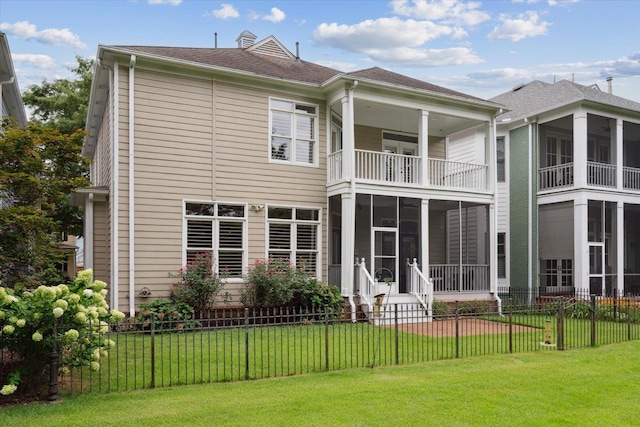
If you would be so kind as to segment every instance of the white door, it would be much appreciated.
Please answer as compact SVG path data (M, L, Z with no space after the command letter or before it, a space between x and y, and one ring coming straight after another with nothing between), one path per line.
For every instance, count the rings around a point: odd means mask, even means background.
M379 293L398 293L398 241L396 228L382 227L374 227L372 232L373 264L373 277L379 284L378 289ZM389 285L391 288L384 288Z
M405 156L416 156L417 147L413 144L404 144L400 142L391 142L385 141L383 145L383 153L393 155L385 157L384 168L384 180L390 182L417 183L417 175L418 172L414 166L415 163L411 157L402 157ZM396 155L401 154L401 156Z

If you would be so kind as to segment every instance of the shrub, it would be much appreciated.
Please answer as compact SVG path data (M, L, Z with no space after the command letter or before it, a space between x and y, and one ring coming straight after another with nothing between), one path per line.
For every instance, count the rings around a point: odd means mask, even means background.
M449 312L449 307L447 303L443 301L434 299L432 303L432 315L435 316L445 316L450 313Z
M204 252L197 255L195 259L188 262L186 266L180 268L178 274L170 274L170 277L180 278L180 281L174 284L172 290L171 299L176 303L184 303L192 307L197 311L200 312L214 305L219 294L223 289L226 282L224 277L214 271L214 265L212 253ZM228 302L228 292L225 296L224 302Z
M190 329L199 326L199 322L194 320L194 308L183 302L178 302L156 299L149 304L139 304L139 311L135 318L138 328L144 330L150 330L153 322L155 330L179 330Z
M100 360L115 343L104 338L109 329L109 324L114 323L124 318L124 314L115 310L110 311L105 299L107 292L105 283L101 281L92 281L92 270L85 270L79 273L71 285L41 286L32 291L21 291L0 287L0 349L4 349L17 357L19 365L6 379L0 378L4 386L0 392L6 395L16 391L18 384L23 384L27 390L47 384L44 376L53 344L57 344L61 367L74 367L87 366L94 370L100 370Z
M343 299L337 286L328 286L314 277L302 267L298 268L292 266L288 260L278 259L270 259L266 260L257 260L246 276L246 283L241 292L241 301L245 306L254 307L279 307L283 306L300 307L313 311L322 311L326 305L332 313L341 313Z

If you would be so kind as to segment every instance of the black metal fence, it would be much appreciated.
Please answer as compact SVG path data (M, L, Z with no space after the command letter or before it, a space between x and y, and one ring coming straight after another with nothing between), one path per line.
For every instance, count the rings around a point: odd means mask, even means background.
M96 372L86 368L59 371L58 389L71 392L128 390L189 384L256 379L351 368L414 363L500 353L563 350L640 339L640 300L630 298L584 297L533 297L524 299L503 299L501 304L485 302L459 302L448 305L438 303L431 322L420 305L400 304L389 306L376 317L352 322L350 318L327 311L315 312L290 308L263 310L219 310L208 318L184 322L121 322L105 338L115 341L115 347L99 359L100 367Z

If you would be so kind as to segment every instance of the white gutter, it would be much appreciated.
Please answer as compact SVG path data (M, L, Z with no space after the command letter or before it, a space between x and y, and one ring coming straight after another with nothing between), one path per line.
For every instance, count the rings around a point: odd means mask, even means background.
M350 140L353 147L353 153L350 157L350 167L351 173L350 180L351 208L349 213L351 226L353 231L349 240L349 247L348 249L353 256L355 245L355 211L356 199L355 180L354 176L355 172L355 119L353 93L359 82L355 80L349 90L348 97L350 120L349 119L350 127ZM353 268L350 264L348 267L352 273L348 276L351 278L351 292L348 293L348 300L351 310L351 320L353 323L357 323L356 309L353 297Z
M491 242L490 261L496 268L490 270L492 271L490 280L493 284L493 293L496 300L498 314L502 316L502 301L498 294L497 253L497 240L498 222L497 218L499 206L498 199L498 191L497 166L491 174L494 199L494 205L493 214L490 213L492 221L491 224L493 238ZM497 165L496 149L497 133L497 125L496 117L503 113L503 109L500 109L492 118L490 122L491 129L490 134L490 153L491 165Z
M529 300L528 303L531 304L532 294L531 296L532 288L532 283L531 279L532 273L532 262L533 264L532 255L532 228L533 224L532 211L532 196L531 191L533 183L532 182L532 178L533 170L532 172L533 163L532 165L533 145L532 141L533 133L532 129L533 123L527 118L525 118L525 123L528 123L528 140L529 144L528 167L528 190L527 192L528 196L527 200L528 206L528 221L527 230L528 256L527 271L528 275L527 279Z
M118 61L116 60L110 72L109 85L109 92L111 99L111 148L112 157L111 170L111 190L110 194L111 200L111 286L112 293L111 307L117 310L119 309L119 260L118 256L119 238L119 169L119 117L117 113L119 110L118 93L119 95L118 70Z
M134 182L134 106L134 90L135 74L136 56L131 54L129 73L129 142L129 172L128 176L129 208L129 312L131 317L135 317L135 238L134 227L135 223L134 206L134 193L135 189Z

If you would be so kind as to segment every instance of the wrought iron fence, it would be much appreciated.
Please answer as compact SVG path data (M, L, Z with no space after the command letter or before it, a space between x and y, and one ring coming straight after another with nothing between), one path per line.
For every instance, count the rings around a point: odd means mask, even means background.
M563 350L640 339L640 301L632 298L612 298L591 296L584 299L573 297L539 297L527 302L511 299L502 300L502 307L490 302L460 302L453 304L435 303L433 322L424 322L424 308L419 305L407 304L391 305L381 311L376 319L361 318L355 323L343 316L328 311L318 312L289 308L262 310L217 310L213 316L189 322L122 322L106 336L117 344L100 362L101 368L96 372L84 368L60 371L58 388L71 392L128 390L189 384L257 379L352 368L415 363L492 354L537 351Z

